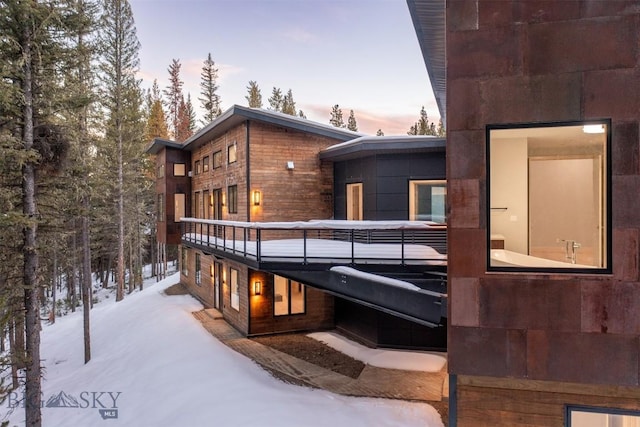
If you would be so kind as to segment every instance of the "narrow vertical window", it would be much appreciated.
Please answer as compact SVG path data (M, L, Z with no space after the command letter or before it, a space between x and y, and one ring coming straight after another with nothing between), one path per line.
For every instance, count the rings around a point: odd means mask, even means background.
M228 212L231 213L237 213L238 211L238 198L237 185L233 185L228 187Z
M158 202L157 208L158 222L164 222L165 220L165 195L164 193L160 193L159 195L158 193L158 197L157 204Z
M216 169L221 167L222 165L222 151L218 151L213 154L213 169Z
M207 156L205 156L202 161L202 164L203 172L208 172L209 170L209 157Z
M239 293L238 274L238 270L230 268L229 273L230 271L230 283L231 303L231 307L235 309L235 310L239 310Z
M346 213L346 220L363 220L363 183L354 183L352 184L347 184L346 187L347 196L346 199L347 206Z
M176 193L174 196L174 222L180 222L181 218L185 217L185 209L186 195L183 193Z
M196 162L195 160L195 175L199 175L201 172L201 163L198 159Z
M228 146L227 149L227 153L228 165L237 161L237 144L234 142L233 144Z
M195 284L199 286L201 285L201 256L198 252L195 255Z
M181 264L180 262L181 271L182 275L187 276L188 276L188 262L187 264L188 258L187 250L183 245L181 248Z

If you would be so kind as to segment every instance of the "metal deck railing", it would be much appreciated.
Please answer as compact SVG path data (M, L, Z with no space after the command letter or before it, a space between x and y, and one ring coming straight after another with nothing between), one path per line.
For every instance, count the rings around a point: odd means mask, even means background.
M403 265L446 265L446 228L443 226L412 221L325 221L260 223L181 218L182 243L211 249L258 263L271 262L307 264L317 263L339 265L376 264Z

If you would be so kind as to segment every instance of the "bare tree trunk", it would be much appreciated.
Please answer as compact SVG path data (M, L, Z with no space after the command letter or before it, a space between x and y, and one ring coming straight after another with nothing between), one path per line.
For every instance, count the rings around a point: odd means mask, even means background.
M19 357L21 357L22 353L18 354L18 350L15 339L16 335L16 327L13 320L9 320L9 343L10 349L11 367L12 389L17 389L19 386L18 370L19 368Z
M83 272L83 279L82 283L83 291L83 319L84 341L84 360L85 364L89 362L91 358L90 331L90 313L92 301L91 270L90 236L89 231L89 203L88 196L83 196L83 204L85 211L82 220L82 238L83 260L82 264Z
M26 349L25 404L25 425L29 427L40 427L42 423L41 409L40 325L39 321L38 280L37 273L39 260L37 249L37 207L35 191L35 166L30 160L22 166L22 191L23 213L28 222L23 228L23 267ZM24 122L23 135L23 147L25 151L30 151L33 146L34 139L32 73L32 36L30 27L26 24L23 33L24 38L23 53L23 74L24 78L23 87L24 106L23 113Z
M49 322L54 325L56 318L56 302L58 279L57 250L54 244L53 251L53 277L52 296L51 294L52 300L52 307L51 312L49 316Z

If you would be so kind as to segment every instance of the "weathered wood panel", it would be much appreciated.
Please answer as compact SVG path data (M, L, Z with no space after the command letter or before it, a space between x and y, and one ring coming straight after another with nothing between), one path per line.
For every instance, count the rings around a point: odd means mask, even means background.
M458 427L471 426L541 426L558 427L565 426L565 410L567 405L577 405L636 410L640 409L640 388L612 386L600 386L569 383L534 381L508 378L504 379L498 378L458 376L457 389Z

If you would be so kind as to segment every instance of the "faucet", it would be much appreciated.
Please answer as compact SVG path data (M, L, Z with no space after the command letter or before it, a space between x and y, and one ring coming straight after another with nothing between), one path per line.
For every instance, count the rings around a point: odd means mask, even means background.
M564 243L565 247L565 258L569 260L572 264L576 264L577 250L582 245L574 240L566 239L557 239L557 243Z

